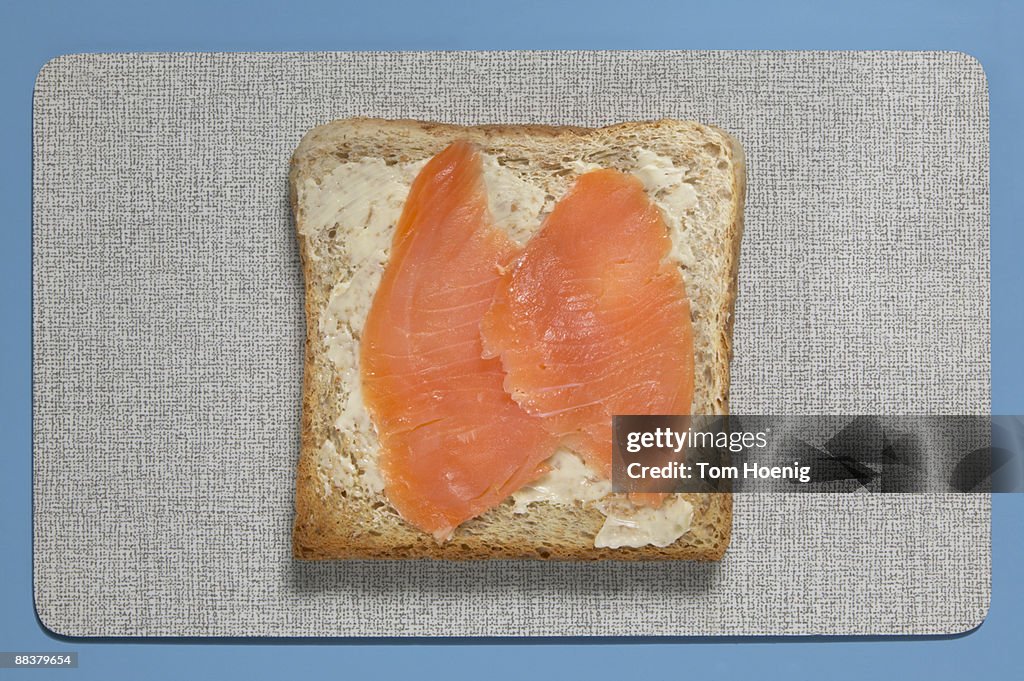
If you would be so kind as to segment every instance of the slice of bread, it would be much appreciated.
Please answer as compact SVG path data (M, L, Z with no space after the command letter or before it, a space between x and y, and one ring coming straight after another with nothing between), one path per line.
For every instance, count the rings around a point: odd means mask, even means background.
M732 504L730 494L680 494L692 507L689 531L668 545L594 547L610 506L621 506L622 498L578 499L572 502L511 500L460 526L445 544L403 521L389 503L376 467L377 440L361 399L358 365L360 330L387 259L390 236L412 179L425 161L457 138L476 143L485 154L485 176L493 218L519 242L524 243L578 175L596 166L636 173L667 218L691 303L696 358L693 413L727 413L732 326L745 186L745 163L739 143L719 129L695 123L667 120L622 124L596 129L536 126L459 126L409 121L346 119L320 126L307 133L291 158L291 198L305 276L307 326L301 448L297 478L294 556L303 559L358 558L399 558L706 559L720 559L730 541Z

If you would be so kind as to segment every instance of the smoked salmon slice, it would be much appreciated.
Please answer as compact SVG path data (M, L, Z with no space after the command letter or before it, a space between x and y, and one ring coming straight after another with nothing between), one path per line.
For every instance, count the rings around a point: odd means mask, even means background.
M543 462L553 454L556 442L539 417L527 414L502 387L506 375L498 358L484 358L479 327L500 281L501 271L519 252L513 241L491 222L480 154L471 144L457 141L430 160L414 180L394 234L390 257L367 318L361 340L360 361L364 402L376 427L381 449L379 460L387 497L406 521L444 541L459 524L486 511L544 472Z
M612 415L690 414L694 384L694 350L690 308L681 271L669 258L672 245L661 211L651 202L638 179L615 170L607 169L582 174L504 275L481 325L486 358L500 358L507 375L503 385L525 412L541 418L549 431L606 477L610 477L612 461ZM652 496L642 501L658 506L661 497Z

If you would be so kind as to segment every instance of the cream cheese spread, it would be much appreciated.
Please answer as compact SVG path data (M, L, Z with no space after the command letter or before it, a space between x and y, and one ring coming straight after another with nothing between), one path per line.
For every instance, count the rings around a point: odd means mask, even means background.
M693 513L693 505L680 496L669 496L660 508L638 507L621 498L609 500L598 505L607 518L595 540L595 547L602 548L640 547L650 545L661 547L669 546L690 530Z
M340 452L331 439L324 442L319 453L319 471L328 493L333 484L356 494L380 494L385 486L377 463L378 443L372 422L363 402L359 372L359 337L388 260L393 232L414 178L427 161L387 165L382 159L369 158L340 164L318 183L309 179L300 189L299 203L303 208L301 233L312 239L333 231L332 245L338 249L347 268L332 289L318 324L328 357L337 371L339 400L335 429L344 446ZM611 486L572 452L560 448L548 462L550 471L512 495L515 513L528 513L531 504L594 504L607 518L595 541L595 547L668 546L689 530L693 507L682 498L672 497L659 509L637 508L622 497L609 497ZM483 164L489 207L496 224L521 246L538 230L552 202L545 191L499 163L496 157L484 154ZM671 159L642 148L637 150L637 165L633 172L665 217L674 241L673 256L685 265L694 256L679 246L683 214L697 205L696 191L685 180L686 169L673 166ZM577 160L566 165L576 173L597 169L596 165Z
M525 486L513 493L514 513L527 513L530 505L539 502L546 502L565 505L598 501L611 493L611 482L602 478L579 457L567 449L561 448L546 463L551 469L537 480Z

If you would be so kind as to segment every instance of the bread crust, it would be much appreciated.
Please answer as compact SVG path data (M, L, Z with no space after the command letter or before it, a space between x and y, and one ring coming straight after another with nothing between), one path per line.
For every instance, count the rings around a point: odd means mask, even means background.
M296 512L293 531L293 556L305 560L342 559L397 559L424 558L458 560L473 559L638 560L670 559L719 560L730 543L732 524L732 496L725 493L683 495L694 507L691 531L669 547L595 548L593 538L605 518L596 508L534 504L527 515L515 515L509 502L461 525L451 540L441 545L430 536L402 522L381 524L378 504L387 502L348 494L345 489L326 489L318 473L318 450L329 433L332 382L325 360L319 329L320 311L326 303L326 289L314 270L309 241L301 232L302 215L297 187L304 177L316 176L315 162L339 162L339 139L356 140L386 134L395 138L435 138L438 148L457 136L494 144L518 140L567 142L598 137L613 139L635 133L642 136L677 135L682 129L711 135L712 142L722 144L731 172L732 200L726 242L728 288L718 312L722 321L719 341L725 362L713 368L721 389L709 409L727 414L733 323L745 193L745 161L739 141L717 128L679 121L628 122L601 128L531 125L487 125L467 127L415 120L343 119L315 128L307 133L292 156L290 174L290 201L297 231L305 283L306 332L300 450L296 481Z

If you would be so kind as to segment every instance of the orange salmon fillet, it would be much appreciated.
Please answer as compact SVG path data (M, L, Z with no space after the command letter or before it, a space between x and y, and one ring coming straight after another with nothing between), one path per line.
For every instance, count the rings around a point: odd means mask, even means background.
M609 168L583 174L550 214L541 229L505 273L481 325L486 358L500 358L506 373L505 388L525 411L542 419L549 432L584 458L596 470L610 479L612 462L612 415L690 414L694 384L694 349L690 307L679 267L668 258L672 245L665 221L637 178ZM638 502L660 505L658 495L636 496Z
M428 162L414 181L394 235L390 258L366 321L361 341L360 362L364 400L377 430L381 448L379 461L388 498L404 519L442 541L461 523L490 509L545 471L543 462L553 454L557 441L539 417L527 414L504 389L505 373L498 358L484 358L479 325L492 300L504 266L516 257L519 248L490 219L480 153L469 143L455 142Z

